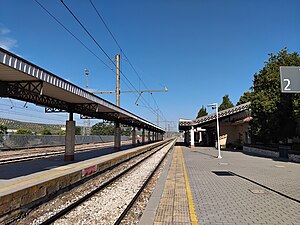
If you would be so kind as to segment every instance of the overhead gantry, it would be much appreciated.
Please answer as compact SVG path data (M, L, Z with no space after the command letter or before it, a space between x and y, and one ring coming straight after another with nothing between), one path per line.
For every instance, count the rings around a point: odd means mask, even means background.
M148 130L148 142L150 139L150 132L152 132L152 141L162 140L165 131L160 127L137 116L124 109L113 104L81 88L22 58L4 49L0 48L0 97L7 97L33 103L37 105L45 107L45 113L58 112L69 112L69 119L66 123L66 133L65 160L74 160L75 136L75 122L72 115L76 113L84 116L112 121L116 124L116 128L114 145L115 149L120 149L121 143L121 132L117 132L121 124L127 125L132 127L132 144L136 144L136 129L142 129L142 143L145 143L145 131Z

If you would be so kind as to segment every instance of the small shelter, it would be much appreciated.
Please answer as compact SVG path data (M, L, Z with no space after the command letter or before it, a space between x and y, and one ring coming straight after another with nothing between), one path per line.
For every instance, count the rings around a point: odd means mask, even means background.
M224 110L218 112L219 121L220 127L220 142L221 148L225 148L231 145L242 145L246 143L250 144L251 142L249 134L249 128L250 130L249 122L252 118L250 115L250 102L243 104ZM185 143L190 145L192 148L196 145L211 146L215 146L217 138L216 131L216 113L214 113L209 115L198 118L194 120L180 119L179 122L179 131L184 131L184 137Z

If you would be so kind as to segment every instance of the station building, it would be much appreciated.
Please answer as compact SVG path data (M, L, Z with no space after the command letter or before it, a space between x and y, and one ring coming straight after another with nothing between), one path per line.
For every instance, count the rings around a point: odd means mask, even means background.
M224 110L218 112L220 135L220 142L221 148L227 148L233 146L237 146L251 143L250 134L249 136L250 127L249 123L252 118L250 115L250 102L240 105ZM192 147L196 145L203 146L215 146L217 138L216 119L217 117L215 113L205 116L201 117L194 120L180 119L179 122L179 131L184 132L184 140L186 144Z

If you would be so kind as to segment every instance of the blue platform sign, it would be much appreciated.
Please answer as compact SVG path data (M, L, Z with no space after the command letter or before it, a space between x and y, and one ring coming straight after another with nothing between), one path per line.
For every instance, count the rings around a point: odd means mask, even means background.
M294 66L281 66L280 69L281 88L281 92L284 93L300 93L300 67Z

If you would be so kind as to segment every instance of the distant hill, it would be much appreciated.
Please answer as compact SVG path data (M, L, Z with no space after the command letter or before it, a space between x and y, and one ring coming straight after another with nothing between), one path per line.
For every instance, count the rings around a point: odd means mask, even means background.
M53 133L57 132L55 131L61 130L62 127L65 127L65 125L53 124L44 124L27 122L23 122L15 120L0 118L0 124L2 124L6 125L8 129L14 130L23 129L28 129L32 131L33 132L38 132L44 129L48 129Z

